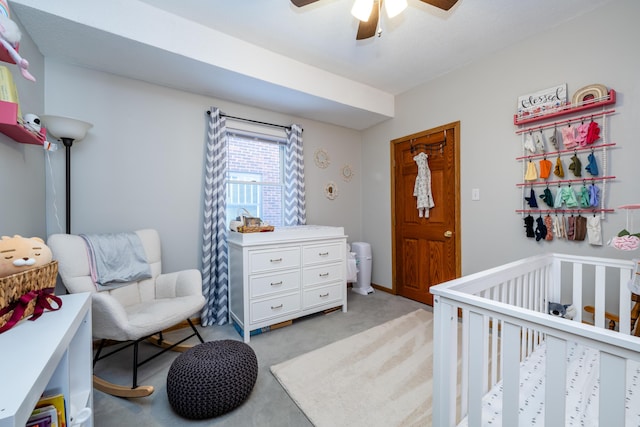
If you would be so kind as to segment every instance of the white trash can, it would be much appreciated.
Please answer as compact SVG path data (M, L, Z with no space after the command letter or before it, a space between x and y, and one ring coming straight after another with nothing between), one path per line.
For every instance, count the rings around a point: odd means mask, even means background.
M355 253L357 269L358 267L357 279L352 288L354 292L364 295L374 293L374 289L371 287L372 257L371 248L369 244L364 242L355 242L351 244L351 250Z

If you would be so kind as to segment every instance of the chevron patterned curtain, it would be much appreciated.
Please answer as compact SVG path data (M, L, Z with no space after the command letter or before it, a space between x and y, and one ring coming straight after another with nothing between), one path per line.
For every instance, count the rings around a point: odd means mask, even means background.
M227 138L226 122L219 109L212 106L209 117L205 157L204 186L204 209L202 259L203 293L206 299L206 303L201 314L201 324L205 326L226 324L228 320L228 265L226 219Z
M285 205L284 226L305 225L306 223L305 190L304 173L303 148L302 143L302 129L299 125L293 124L287 132L287 143L285 151Z

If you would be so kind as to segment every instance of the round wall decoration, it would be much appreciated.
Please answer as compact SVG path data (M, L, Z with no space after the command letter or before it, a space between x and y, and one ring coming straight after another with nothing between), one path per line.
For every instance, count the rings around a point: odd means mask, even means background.
M350 182L353 177L353 171L350 165L344 165L342 168L341 172L342 178L345 182Z
M326 150L322 148L320 148L315 151L314 157L314 161L317 167L324 169L328 167L330 163L330 159L328 154Z
M328 199L333 200L338 196L338 189L335 183L333 182L328 182L325 186L325 195Z
M572 98L572 106L578 106L582 105L586 103L590 103L600 101L605 99L608 95L608 91L605 85L599 84L592 84L577 90L574 94Z

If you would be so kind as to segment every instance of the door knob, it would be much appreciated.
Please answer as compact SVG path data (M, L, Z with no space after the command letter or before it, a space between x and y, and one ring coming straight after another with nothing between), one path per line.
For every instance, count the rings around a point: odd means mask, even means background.
M452 237L453 234L452 231L448 230L444 232L444 236L448 238Z

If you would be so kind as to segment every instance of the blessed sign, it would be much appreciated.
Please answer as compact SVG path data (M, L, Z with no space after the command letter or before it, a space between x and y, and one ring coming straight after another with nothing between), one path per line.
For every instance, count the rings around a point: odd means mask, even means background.
M568 96L567 93L567 83L561 85L543 90L530 94L523 95L518 98L518 116L524 116L540 113L566 105Z

